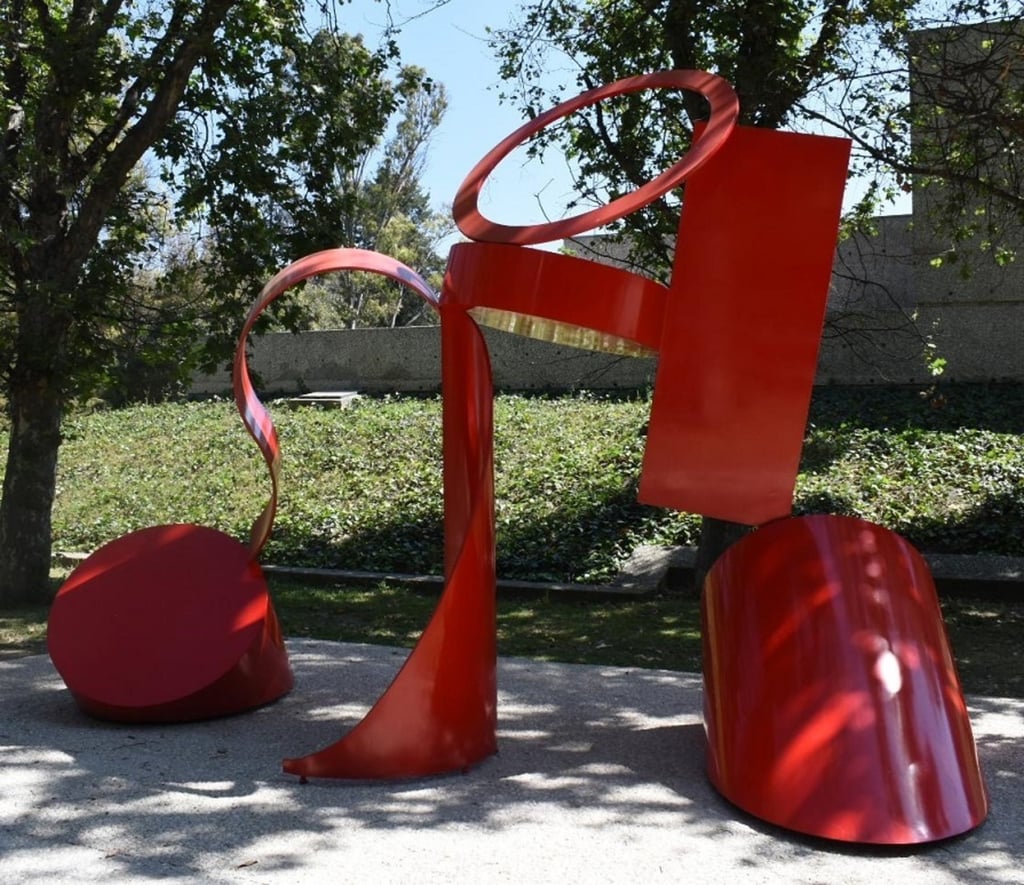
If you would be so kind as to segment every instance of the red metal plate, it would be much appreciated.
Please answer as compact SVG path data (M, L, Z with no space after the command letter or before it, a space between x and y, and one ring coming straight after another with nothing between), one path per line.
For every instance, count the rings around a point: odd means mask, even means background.
M643 502L748 524L759 524L790 513L827 299L850 146L848 140L736 127L718 154L691 177L686 188L675 262L666 311L639 496Z

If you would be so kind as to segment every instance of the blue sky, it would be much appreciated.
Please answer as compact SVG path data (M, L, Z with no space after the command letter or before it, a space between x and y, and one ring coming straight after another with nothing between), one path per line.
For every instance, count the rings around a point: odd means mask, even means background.
M498 102L498 65L487 44L486 27L504 27L519 5L515 0L452 0L444 7L406 23L397 39L403 63L420 65L435 80L445 84L450 106L431 146L423 183L437 209L450 204L467 173L492 147L524 122L512 106ZM500 165L481 196L480 210L493 220L510 225L543 222L545 212L561 215L572 180L555 160L543 165L516 152ZM386 18L385 3L372 0L356 0L339 7L339 25L351 33L362 33L368 44L375 45ZM395 20L406 20L432 5L428 0L390 0ZM542 192L543 209L533 194Z

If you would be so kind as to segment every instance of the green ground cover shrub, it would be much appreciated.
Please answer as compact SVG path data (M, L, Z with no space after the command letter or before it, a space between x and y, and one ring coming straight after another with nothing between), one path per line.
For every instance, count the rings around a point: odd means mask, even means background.
M858 514L898 531L924 551L1024 555L1024 385L952 385L928 390L905 388L819 389L812 408L796 496L796 511ZM512 579L596 582L610 577L636 544L694 544L700 527L697 517L637 504L636 491L650 402L646 396L612 398L584 395L546 398L502 395L495 402L496 500L499 574ZM441 412L438 398L365 398L349 409L290 408L271 403L284 454L281 499L274 533L263 558L268 563L382 571L439 573L442 554ZM269 482L260 456L229 401L218 400L75 413L66 425L54 515L55 548L87 552L127 531L165 522L198 522L243 538L269 494Z
M946 553L1024 555L1024 385L953 385L923 389L824 389L817 393L811 413L796 496L796 512L829 512L862 516L898 532L925 552Z

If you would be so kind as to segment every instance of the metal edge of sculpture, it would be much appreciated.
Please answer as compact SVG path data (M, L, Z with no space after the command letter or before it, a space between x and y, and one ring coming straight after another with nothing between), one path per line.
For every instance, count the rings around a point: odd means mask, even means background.
M848 140L738 126L738 99L724 79L697 71L667 71L603 85L543 113L500 142L469 172L454 201L455 222L472 241L452 247L440 298L412 270L388 257L358 249L328 250L297 261L269 281L250 311L236 351L234 380L237 409L267 462L273 491L245 546L209 528L172 525L130 534L102 548L75 570L57 595L50 621L50 656L83 710L106 718L145 721L220 715L271 701L291 688L290 670L257 559L270 532L276 506L280 455L274 425L252 388L245 357L246 338L261 311L294 284L314 274L354 269L384 274L406 285L438 310L441 322L444 486L445 588L434 614L397 676L363 720L332 745L284 763L284 770L300 777L374 779L422 776L469 768L497 752L497 711L491 374L480 324L618 353L659 356L640 490L642 501L761 527L721 556L708 575L702 598L708 777L726 800L774 824L827 839L875 844L921 844L963 833L985 820L987 799L969 721L930 576L918 553L894 533L854 518L790 515L827 296L849 151ZM483 182L511 150L554 121L615 95L652 88L691 89L707 98L712 111L685 157L642 188L604 207L548 224L514 228L489 221L476 208ZM524 248L609 224L682 184L687 183L670 283L667 287L606 264ZM179 662L196 626L214 650ZM97 651L96 644L115 635L131 637L127 645ZM139 674L128 691L119 678L126 665ZM198 605L216 597L219 607L212 616Z

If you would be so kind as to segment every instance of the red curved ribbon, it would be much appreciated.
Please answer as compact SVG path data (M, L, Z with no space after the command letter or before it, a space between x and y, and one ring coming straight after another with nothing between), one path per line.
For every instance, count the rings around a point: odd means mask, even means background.
M299 776L361 779L415 777L467 769L497 752L497 674L493 473L493 440L491 372L486 345L478 327L461 306L453 305L442 295L441 315L444 487L445 588L429 623L396 677L366 716L338 741L304 757L284 760L284 771Z
M256 557L268 538L276 507L280 451L274 423L253 390L245 353L248 335L262 311L288 288L313 275L339 270L359 270L381 273L409 287L441 312L444 453L445 591L419 641L385 693L359 723L337 741L309 755L284 761L284 770L302 777L367 778L409 777L465 768L496 752L496 671L492 393L490 365L480 331L461 305L444 306L422 277L395 259L362 249L333 249L295 261L268 282L254 304L243 327L235 357L235 396L240 416L266 459L272 482L272 496L251 530L250 554Z
M437 309L438 297L421 276L397 260L373 251L351 248L337 248L315 253L293 262L274 276L263 288L249 312L240 335L233 362L233 385L235 402L243 422L260 449L267 464L272 486L270 499L252 526L249 547L252 558L258 557L270 534L277 506L280 465L280 448L276 430L271 417L256 394L251 381L246 352L248 337L259 316L272 302L291 287L312 276L343 270L359 270L381 274L407 286Z
M720 77L703 71L669 70L624 79L592 89L537 116L505 138L474 167L460 186L453 204L453 215L459 229L471 239L486 242L529 245L570 238L583 232L609 224L642 208L681 184L720 149L734 128L739 114L739 100L731 85ZM598 103L608 98L653 88L673 88L697 92L707 100L711 109L710 117L687 153L671 167L646 184L608 204L572 217L538 225L510 226L492 222L478 211L478 198L484 182L504 158L527 139L552 123L578 110Z

